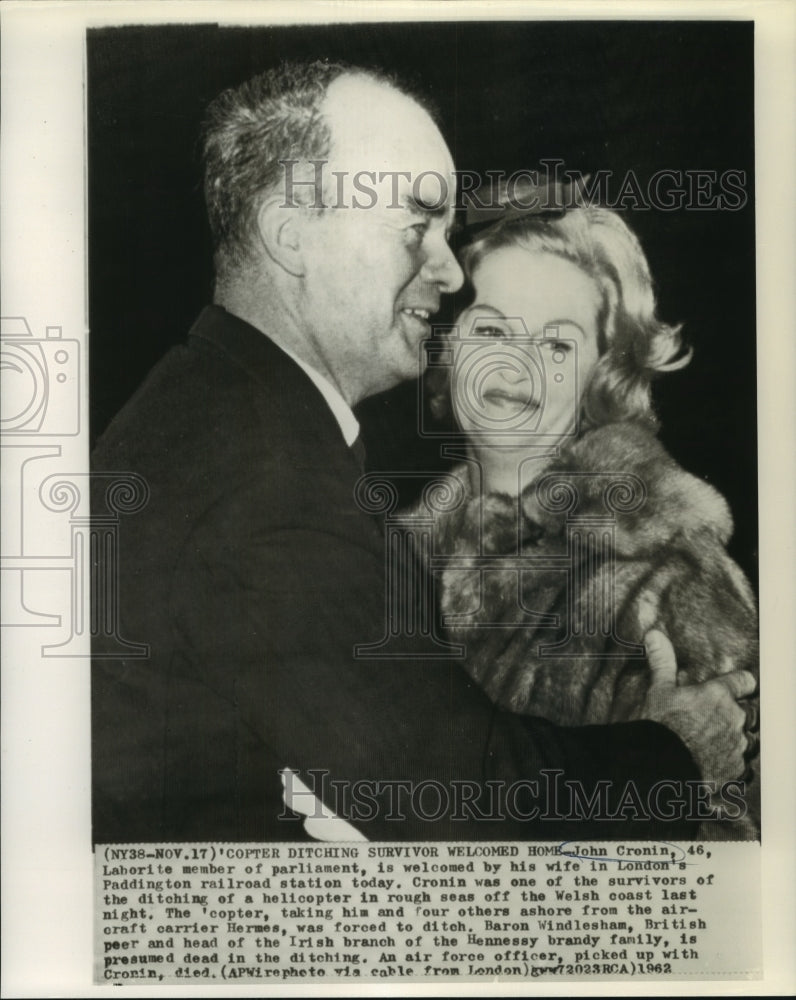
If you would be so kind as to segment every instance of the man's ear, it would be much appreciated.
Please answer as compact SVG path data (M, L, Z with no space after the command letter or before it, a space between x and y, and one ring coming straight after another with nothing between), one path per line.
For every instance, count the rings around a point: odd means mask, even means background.
M297 205L287 205L276 196L265 200L261 205L257 214L257 225L260 238L269 256L285 270L293 276L300 277L304 275L304 264L302 256L302 243L303 229L306 222L303 210Z

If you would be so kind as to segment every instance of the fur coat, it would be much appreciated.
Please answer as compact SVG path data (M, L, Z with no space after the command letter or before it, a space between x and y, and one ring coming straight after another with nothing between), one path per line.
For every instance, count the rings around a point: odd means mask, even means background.
M562 449L518 499L500 494L473 496L466 464L453 469L442 493L460 498L434 514L434 542L431 565L447 637L464 645L464 668L499 707L546 718L561 725L598 724L624 720L643 700L649 682L642 637L654 626L668 633L676 651L680 683L697 683L733 668L758 672L756 604L749 583L723 548L733 531L728 504L712 487L681 469L647 428L629 421L593 429ZM759 810L755 762L746 795L750 822L734 835L756 836ZM757 698L746 707L751 760L757 752Z

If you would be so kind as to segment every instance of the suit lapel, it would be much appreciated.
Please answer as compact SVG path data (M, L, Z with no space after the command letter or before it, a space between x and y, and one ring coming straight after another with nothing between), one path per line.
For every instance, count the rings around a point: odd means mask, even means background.
M284 461L314 467L336 468L349 475L352 469L360 472L358 461L347 445L336 419L319 390L298 364L264 333L218 306L208 306L200 314L189 334L189 344L203 350L212 350L248 375L251 390L249 400L258 413L263 431L274 451L281 452Z

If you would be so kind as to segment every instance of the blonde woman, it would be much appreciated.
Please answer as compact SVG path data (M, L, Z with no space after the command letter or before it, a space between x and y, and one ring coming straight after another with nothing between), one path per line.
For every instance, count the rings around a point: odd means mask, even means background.
M439 603L450 637L463 643L465 668L499 707L542 717L566 726L625 720L644 697L650 680L642 637L654 626L666 632L674 645L682 684L696 683L738 667L757 673L757 611L750 585L724 548L733 526L727 503L713 488L682 469L659 444L650 395L651 379L689 362L678 329L658 320L649 268L638 241L617 213L589 205L551 213L514 214L482 231L464 252L463 263L474 290L474 303L458 317L456 332L447 338L447 383L432 401L438 413L448 400L467 441L467 460L453 470L446 484L451 508L437 515L436 543ZM746 790L730 789L720 803L723 822L703 826L704 836L757 837L757 700L747 706L750 770Z

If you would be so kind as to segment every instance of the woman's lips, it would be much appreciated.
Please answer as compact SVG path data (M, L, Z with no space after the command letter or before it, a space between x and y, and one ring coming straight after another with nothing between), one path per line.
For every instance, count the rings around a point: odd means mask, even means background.
M530 408L535 406L527 392L512 392L504 389L496 388L490 388L482 393L482 399L491 402L496 402L500 404L509 403Z

